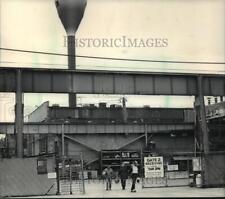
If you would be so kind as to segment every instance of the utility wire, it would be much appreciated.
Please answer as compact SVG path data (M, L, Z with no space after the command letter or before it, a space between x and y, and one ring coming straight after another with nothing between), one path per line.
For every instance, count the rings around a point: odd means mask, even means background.
M110 60L119 61L127 61L142 62L146 62L165 63L182 64L213 64L224 65L225 63L225 62L220 62L214 61L208 62L202 61L196 62L198 61L184 61L166 60L156 60L138 59L132 59L122 58L108 57L92 56L74 55L62 54L58 53L54 53L38 51L22 50L20 49L4 48L1 47L0 50L10 51L19 52L27 53L42 54L46 55L63 56L70 56L83 58L96 59Z
M224 73L225 71L225 70L217 70L199 69L183 69L179 68L177 69L169 68L165 68L162 70L173 71L184 71L186 72L191 71L191 72L195 71L200 72L213 72ZM3 61L1 62L0 60L0 63L7 64L18 64L16 65L26 64L31 66L32 65L36 65L57 66L67 66L66 64L62 64L42 63L29 63L17 62ZM77 67L88 68L90 67L95 68L99 68L103 69L107 68L119 69L134 69L130 66L101 66L97 65L93 66L89 65L77 65ZM138 69L141 70L160 70L159 68L153 67L140 67L139 65ZM1 65L0 67L7 67L2 65Z
M69 66L66 64L61 64L47 63L42 63L28 62L21 62L7 61L0 61L0 63L9 64L20 64L35 65L46 65L61 66Z

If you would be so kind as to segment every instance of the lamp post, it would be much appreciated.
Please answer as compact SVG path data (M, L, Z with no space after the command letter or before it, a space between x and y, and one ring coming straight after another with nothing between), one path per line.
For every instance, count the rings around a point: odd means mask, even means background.
M78 28L83 17L87 2L87 0L55 0L56 10L57 8L58 15L66 31L67 35L68 55L68 69L73 70L77 69L76 68L75 49L75 34ZM74 93L70 93L69 96L69 107L76 107L76 94Z
M61 146L62 150L62 176L64 176L65 168L65 162L64 157L65 153L64 146L65 146L64 139L64 121L61 126L61 140L62 148Z
M63 121L61 125L61 133L62 147L61 145L62 151L62 176L64 176L65 170L65 144L64 140L65 136L64 137L65 131L65 124L69 123L69 121Z
M55 143L54 147L55 145L55 162L56 166L55 168L56 174L57 186L57 190L56 195L59 195L60 193L60 181L59 177L60 179L59 172L59 155L58 146L58 142L56 138L55 137L54 145Z

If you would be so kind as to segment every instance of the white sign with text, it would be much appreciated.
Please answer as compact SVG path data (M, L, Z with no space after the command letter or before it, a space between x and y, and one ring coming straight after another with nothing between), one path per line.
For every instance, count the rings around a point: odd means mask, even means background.
M163 157L144 157L144 166L145 174L145 178L151 178L164 177L163 159Z

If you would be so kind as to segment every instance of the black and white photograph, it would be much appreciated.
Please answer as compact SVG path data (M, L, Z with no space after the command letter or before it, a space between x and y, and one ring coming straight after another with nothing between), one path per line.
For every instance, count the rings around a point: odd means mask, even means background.
M225 197L225 0L0 0L0 198L160 198Z

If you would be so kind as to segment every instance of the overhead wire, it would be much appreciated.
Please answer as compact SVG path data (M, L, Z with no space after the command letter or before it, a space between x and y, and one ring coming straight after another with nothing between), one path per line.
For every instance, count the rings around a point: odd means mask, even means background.
M10 51L27 53L31 53L48 55L59 56L70 56L82 58L97 59L111 60L118 61L127 61L144 62L154 62L165 63L182 64L212 64L225 65L225 62L211 61L187 61L169 60L159 60L141 59L135 59L125 58L107 57L95 56L77 55L71 55L59 53L55 53L39 51L26 50L9 48L4 48L0 47L0 50Z
M0 64L8 64L27 65L32 66L30 65L35 65L56 66L62 66L67 67L67 64L45 63L23 62L4 61L0 61ZM77 67L87 68L91 67L98 68L103 68L123 69L133 69L133 67L129 66L109 66L91 65L77 65ZM163 68L163 70L172 71L193 71L210 72L219 72L224 73L225 71L225 70L218 70L200 69L182 69L176 68L178 69L168 68ZM145 69L152 70L160 70L159 68L146 66L147 67L142 66L140 67L139 65L138 69L143 70L147 70ZM1 67L5 67L4 65L0 65Z

